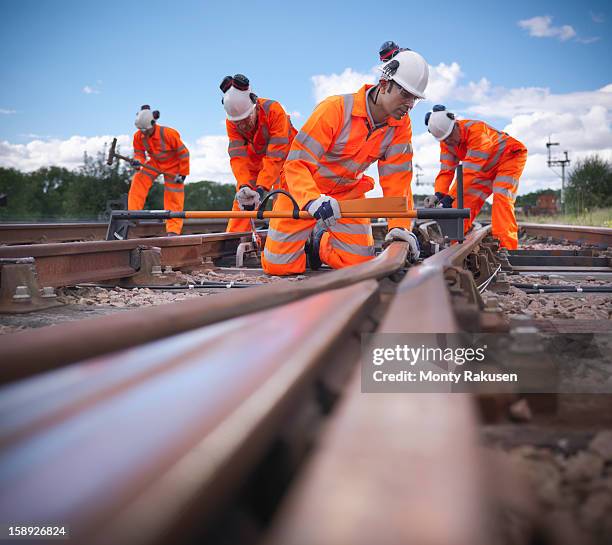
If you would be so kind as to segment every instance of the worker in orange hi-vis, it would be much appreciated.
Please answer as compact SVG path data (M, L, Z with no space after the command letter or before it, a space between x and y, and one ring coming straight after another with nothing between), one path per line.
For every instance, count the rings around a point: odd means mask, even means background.
M134 158L131 165L139 169L133 177L128 196L128 210L142 210L150 189L160 173L152 170L149 166L164 172L164 209L179 212L183 211L185 179L190 170L189 151L181 140L180 135L175 129L158 125L159 112L150 110L149 105L143 105L136 118L135 125L139 130L133 136ZM168 236L180 234L182 230L183 220L174 218L166 220L166 230Z
M304 272L307 263L314 270L324 263L333 268L340 268L364 262L374 257L374 243L369 219L341 218L338 200L362 199L374 186L374 180L363 173L373 162L378 162L379 181L385 197L402 196L412 205L412 130L408 113L419 99L423 98L429 75L428 65L420 55L412 51L402 51L380 67L382 74L378 85L365 85L355 93L329 97L319 104L296 137L284 167L287 188L296 200L300 209L310 212L315 220L271 219L262 260L263 269L269 274L284 275ZM417 239L411 231L411 219L389 219L389 231L385 240L403 240L409 243L412 258L418 258L419 251ZM292 210L292 202L281 194L275 203L274 210Z
M289 116L278 101L257 97L251 90L248 78L240 73L233 76L226 76L219 86L224 94L222 101L227 115L226 126L229 139L228 151L232 170L237 182L233 210L255 210L267 192L282 185L282 168L293 140L297 132L293 127ZM227 232L242 232L251 231L251 219L229 219Z
M476 120L456 120L454 115L441 105L435 105L432 112L426 114L425 122L429 131L440 143L440 171L435 180L435 195L426 198L425 205L429 207L438 206L452 208L456 193L456 185L451 186L456 168L461 160L463 164L464 207L471 209L470 220L465 222L466 233L471 226L487 198L493 193L492 220L492 235L499 239L501 247L515 250L518 246L518 229L515 217L514 207L519 181L526 162L528 151L522 143L506 133L495 129L484 122Z

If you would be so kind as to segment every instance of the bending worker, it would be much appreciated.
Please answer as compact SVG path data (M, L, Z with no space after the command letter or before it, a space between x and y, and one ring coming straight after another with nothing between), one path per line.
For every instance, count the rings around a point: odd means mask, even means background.
M278 102L270 99L259 98L251 91L248 78L241 74L225 77L220 86L224 94L223 105L227 115L226 126L229 139L228 151L232 170L237 182L233 210L254 210L266 193L274 187L280 187L281 171L291 144L297 132L292 125L289 116ZM227 232L243 232L251 230L251 219L229 219Z
M411 182L412 178L412 131L408 113L419 99L423 98L428 79L428 66L424 59L414 51L403 51L381 66L382 75L377 86L365 85L356 93L329 97L319 104L296 137L284 167L287 189L297 201L300 209L309 211L317 220L271 219L262 262L265 272L276 275L300 273L305 270L306 258L304 247L308 239L307 253L310 269L317 269L323 262L333 268L340 268L370 260L374 257L374 243L369 219L341 219L338 200L361 199L374 187L374 180L363 172L377 160L381 187L385 196L403 196L412 204ZM409 243L412 257L418 257L418 243L411 230L411 219L390 219L386 240L403 240ZM275 210L291 211L293 206L287 197L279 196L275 203Z
M184 181L190 170L189 151L181 140L180 135L175 129L158 125L159 112L150 110L149 105L143 105L136 118L135 125L139 130L133 136L134 158L132 166L139 169L133 177L128 196L128 210L142 210L150 189L160 173L147 167L151 167L164 172L164 209L179 212L183 211L184 203ZM166 219L166 230L168 236L181 234L183 219Z
M517 225L514 210L514 205L520 177L523 171L527 157L527 149L521 142L481 121L473 120L456 120L454 115L441 105L435 105L432 112L426 113L425 122L429 131L440 143L440 171L435 181L435 195L426 198L425 206L451 207L456 196L456 186L449 190L459 161L463 161L464 206L471 209L470 219L464 223L466 232L471 226L487 198L493 193L492 222L492 234L500 240L500 245L508 249L516 249L518 245Z

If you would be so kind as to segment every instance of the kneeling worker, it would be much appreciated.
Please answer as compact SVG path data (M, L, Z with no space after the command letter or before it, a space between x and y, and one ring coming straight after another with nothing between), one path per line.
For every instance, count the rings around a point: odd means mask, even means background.
M456 186L450 188L458 162L463 161L464 206L471 209L470 220L465 222L465 231L469 229L488 197L493 193L492 220L492 234L500 240L500 245L508 249L516 249L518 245L518 228L515 217L514 206L520 178L527 159L527 149L522 143L506 133L495 129L484 122L476 120L456 120L454 115L441 105L435 105L432 112L426 113L425 122L429 131L440 143L440 171L435 181L435 195L426 198L425 206L436 206L451 207L456 196Z
M181 140L180 135L175 129L158 125L159 112L150 110L149 105L143 105L136 118L135 125L139 130L133 136L134 158L131 165L139 169L133 177L128 196L128 210L142 210L151 187L154 182L160 174L154 170L146 167L150 166L169 174L164 174L164 209L176 212L184 211L184 181L190 170L189 151ZM181 233L183 223L182 219L166 219L166 227L167 235L177 235Z
M229 148L230 164L237 183L233 210L252 210L256 208L266 192L281 186L281 171L293 140L297 132L291 124L290 118L278 101L257 97L251 90L248 78L241 74L225 77L220 86L223 93L223 105L227 115L226 126L229 139ZM229 219L227 232L245 232L251 230L251 219Z
M412 203L411 183L412 177L412 131L408 113L419 99L423 98L428 79L428 65L420 55L412 51L403 51L381 66L382 75L377 86L365 85L356 93L329 97L319 104L296 137L284 167L288 191L293 195L301 209L310 212L317 220L271 219L262 262L263 269L269 274L284 275L304 272L306 265L305 243L309 240L307 250L310 269L317 269L322 261L333 268L341 268L363 262L374 258L374 243L369 219L341 219L338 200L362 199L374 186L374 180L363 172L376 160L384 197L402 196ZM404 240L410 244L412 257L418 257L418 243L411 230L411 219L390 219L386 240ZM291 211L293 205L285 196L279 196L273 209Z

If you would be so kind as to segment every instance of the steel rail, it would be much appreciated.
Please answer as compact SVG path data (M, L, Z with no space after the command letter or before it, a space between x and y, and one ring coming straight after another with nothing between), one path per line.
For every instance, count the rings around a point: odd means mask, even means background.
M597 227L591 226L583 226L548 224L541 224L522 222L518 226L528 234L541 237L549 237L557 240L584 243L599 244L608 247L612 247L612 228Z
M141 309L126 311L120 314L87 319L38 329L13 333L0 337L0 359L3 363L0 375L0 383L12 381L77 361L140 344L206 325L291 302L320 292L345 286L365 280L382 278L395 272L405 265L407 250L405 243L393 243L381 254L371 261L355 266L330 272L299 283L281 282L251 289L219 294L213 297L199 298Z
M101 241L105 240L108 228L108 222L91 222L65 223L0 223L0 243L5 245L51 243L56 242ZM210 219L201 220L185 220L182 235L202 234L220 232L225 232L228 220ZM165 235L165 226L162 221L136 222L129 230L130 238L161 237ZM258 227L265 227L265 222L257 222Z
M247 316L191 331L125 351L97 358L4 388L0 396L0 410L3 422L0 438L0 520L59 521L71 527L71 539L78 543L98 544L113 543L148 544L177 543L195 521L200 528L210 522L274 438L282 426L289 424L296 398L310 388L333 350L338 350L346 334L352 332L377 295L378 283L370 280ZM275 339L254 346L253 339Z
M483 463L478 444L478 421L473 400L465 394L369 394L361 392L361 371L359 362L355 362L356 369L340 407L327 428L320 445L283 504L264 542L268 545L325 545L329 543L349 543L356 545L410 543L426 543L432 545L478 545L492 542L487 537L485 492L481 477ZM455 245L427 259L421 266L411 268L400 283L386 314L375 333L452 333L460 331L451 303L444 275L445 268L459 266L490 231L490 226L468 235L464 243ZM355 524L338 524L338 520L359 521ZM453 464L448 463L448 452L453 452Z
M0 248L0 259L34 258L39 285L56 287L121 278L131 276L138 272L138 260L132 255L135 250L150 248L160 248L162 265L181 267L201 265L203 257L218 257L234 253L244 233L218 233L203 235L190 235L175 237L165 237L116 241L102 241L6 246Z

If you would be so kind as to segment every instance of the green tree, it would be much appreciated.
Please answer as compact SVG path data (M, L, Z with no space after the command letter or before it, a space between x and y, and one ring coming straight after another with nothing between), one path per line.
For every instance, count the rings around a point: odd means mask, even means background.
M612 206L612 164L595 154L577 162L575 166L569 173L566 195L566 204L569 211L580 213L585 209L602 208Z

